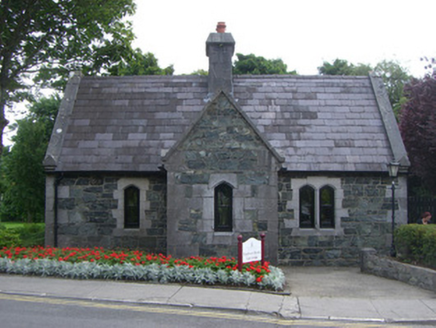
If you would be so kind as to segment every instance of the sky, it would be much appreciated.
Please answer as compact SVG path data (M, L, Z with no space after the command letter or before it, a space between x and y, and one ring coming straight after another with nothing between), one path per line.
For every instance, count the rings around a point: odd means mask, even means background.
M159 61L160 67L174 66L176 75L187 74L199 69L208 70L208 59L205 53L205 43L209 33L214 32L218 21L224 21L236 42L235 53L252 54L270 59L282 59L287 65L289 71L296 70L298 74L305 75L318 74L317 68L325 61L332 62L337 58L344 59L353 64L361 63L374 65L384 59L398 61L413 75L417 77L424 75L424 64L419 59L424 56L436 56L435 27L436 1L432 0L280 0L220 0L216 1L202 0L136 0L137 8L136 14L130 18L137 38L133 45L145 52L152 52Z
M133 28L136 38L133 45L143 51L153 53L159 61L160 67L174 66L176 75L189 74L199 69L208 70L208 60L205 49L205 43L209 34L214 32L219 21L226 22L227 32L231 33L236 42L235 53L252 54L270 59L282 59L290 71L296 70L299 75L310 75L319 74L317 69L324 61L331 62L338 58L354 64L364 63L374 65L383 60L396 60L414 76L419 78L425 74L424 63L419 60L422 56L436 57L435 25L436 0L238 0L135 0L137 7L136 14L128 18L133 24ZM20 111L25 112L25 105L17 104L7 115L9 120L14 121ZM6 131L4 144L11 144L10 137L15 133Z

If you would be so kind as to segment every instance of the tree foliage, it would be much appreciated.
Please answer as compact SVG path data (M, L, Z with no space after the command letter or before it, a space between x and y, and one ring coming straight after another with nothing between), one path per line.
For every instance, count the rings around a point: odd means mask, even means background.
M117 64L112 66L108 70L111 75L119 76L142 75L171 75L174 73L174 69L172 65L168 67L164 68L160 68L158 64L158 59L151 53L145 53L144 55L140 49L136 49L129 57Z
M18 122L18 130L17 135L12 138L15 144L9 154L3 158L2 169L3 177L6 183L6 188L2 203L2 214L27 220L29 222L42 221L44 212L44 195L45 177L42 162L45 154L47 142L46 131L44 123L27 118Z
M250 74L254 75L271 74L298 74L294 71L290 72L287 71L287 65L280 59L266 59L260 56L255 56L254 54L244 55L239 53L235 55L238 57L234 64L233 73L237 75Z
M370 65L362 64L355 65L350 63L346 60L341 59L337 59L330 63L325 61L322 66L318 67L319 74L324 75L336 75L357 76L361 76L368 75L372 71L372 67Z
M42 221L44 217L44 200L45 178L44 169L42 163L44 158L48 143L60 103L60 98L57 94L47 98L44 97L33 103L29 108L29 113L27 117L17 123L18 128L16 136L13 137L14 145L11 150L6 151L2 157L1 174L3 199L0 209L1 216L10 219L24 219L29 222L33 222Z
M401 134L411 162L411 173L420 178L423 184L430 190L436 190L436 72L431 75L429 74L421 79L413 79L405 86L404 90L407 101L403 104L401 118L400 128Z
M61 101L60 95L56 93L48 97L44 97L40 98L32 103L29 107L29 113L28 118L41 122L45 127L47 140L51 135L54 125L58 111Z
M22 100L29 86L29 78L33 78L34 83L62 88L70 71L80 69L85 74L93 74L109 68L112 63L120 61L126 53L132 52L130 44L134 37L129 22L124 22L123 18L127 15L134 13L135 7L133 0L0 0L0 20L1 24L0 43L0 149L1 152L3 131L8 122L5 117L5 107L10 106L12 102Z
M391 103L395 116L399 119L401 115L400 114L402 104L406 101L406 99L403 94L404 86L413 78L409 74L406 68L402 67L399 63L395 61L391 61L383 60L375 66L373 71L376 75L381 77L385 85L389 99Z
M190 75L208 76L208 71L203 69L199 69L197 70L196 70L189 74Z

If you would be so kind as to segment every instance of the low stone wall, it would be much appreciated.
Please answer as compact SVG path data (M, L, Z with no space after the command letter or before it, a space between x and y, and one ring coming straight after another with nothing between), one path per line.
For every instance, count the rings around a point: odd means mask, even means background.
M401 281L418 287L436 292L436 270L434 270L398 262L385 257L378 256L376 250L371 248L365 248L361 250L360 257L360 266L362 272L373 274L378 276Z

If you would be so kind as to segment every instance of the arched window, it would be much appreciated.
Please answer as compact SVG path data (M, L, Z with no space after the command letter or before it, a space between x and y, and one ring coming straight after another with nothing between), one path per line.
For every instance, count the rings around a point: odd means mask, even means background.
M139 195L140 193L138 187L130 186L124 190L124 228L139 228L140 222L140 208Z
M225 183L222 183L215 188L214 193L214 205L215 209L214 225L214 231L232 231L232 209L233 191L232 187Z
M309 186L305 186L300 189L299 193L300 211L299 215L300 223L300 228L315 228L315 205L314 188Z
M325 186L320 189L319 198L319 202L320 224L320 228L335 228L335 221L334 198L334 189L329 186Z

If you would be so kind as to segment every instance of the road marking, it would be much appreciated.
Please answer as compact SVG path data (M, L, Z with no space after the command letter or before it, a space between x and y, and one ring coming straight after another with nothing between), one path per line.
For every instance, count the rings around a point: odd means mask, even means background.
M58 305L73 306L78 306L92 308L119 310L126 310L138 312L167 314L223 319L236 320L271 324L283 326L308 326L312 327L316 326L323 327L365 328L370 327L398 327L405 328L408 326L400 325L402 326L383 323L359 322L307 320L301 319L283 319L242 314L200 310L191 308L171 308L167 306L156 307L145 304L122 304L114 302L109 302L86 300L66 299L46 297L9 294L0 293L0 300L5 300L21 302L28 302Z

